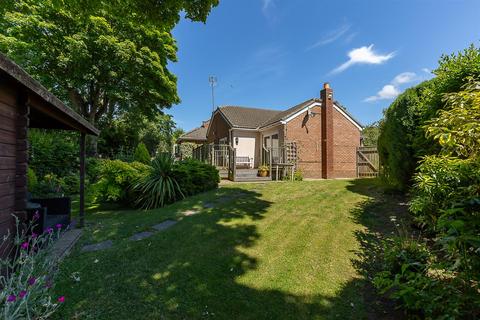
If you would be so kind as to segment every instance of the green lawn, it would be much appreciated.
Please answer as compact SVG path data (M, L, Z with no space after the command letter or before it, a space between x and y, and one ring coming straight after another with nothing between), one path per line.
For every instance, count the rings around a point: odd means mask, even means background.
M365 278L378 248L377 240L393 230L388 216L404 211L395 197L381 194L373 180L338 180L257 184L232 184L158 210L147 211L90 209L87 219L87 227L79 245L63 263L56 291L66 296L66 302L59 314L60 319L198 319L202 318L235 319L347 319L376 318L377 313L388 311L374 294ZM128 237L166 219L180 219L178 224L145 240L135 242L129 241ZM92 253L81 253L79 249L84 244L107 240L114 240L114 246L104 251ZM201 206L207 202L215 202L215 209L205 209L198 215L182 217L183 210ZM241 191L243 195L228 202L218 201L225 195L238 195ZM79 275L80 281L73 280L72 274Z

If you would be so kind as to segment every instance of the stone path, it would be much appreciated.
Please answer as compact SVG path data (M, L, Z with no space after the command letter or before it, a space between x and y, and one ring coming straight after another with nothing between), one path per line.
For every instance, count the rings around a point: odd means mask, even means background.
M152 226L152 228L158 231L162 231L178 223L178 221L172 220L167 220L159 224Z
M181 213L185 216L190 216L195 215L201 212L200 211L200 210L193 209L189 209L189 210L184 211Z
M91 252L108 249L108 248L112 247L113 243L113 241L112 240L108 240L106 241L100 242L95 244L87 245L82 248L82 252Z
M162 222L151 227L152 231L145 231L137 233L131 236L128 240L134 241L138 241L143 240L152 236L157 232L163 231L173 226L179 222L176 220L166 220ZM235 192L237 193L225 195L220 197L213 202L207 202L203 204L203 209L210 209L215 208L215 204L222 204L240 198L247 194L244 192ZM98 243L94 244L86 245L82 248L82 252L92 252L107 249L113 246L113 240L108 240ZM189 209L182 212L183 216L192 216L200 213L202 209ZM74 245L72 244L70 248ZM78 234L77 240L79 236Z
M128 239L131 241L138 241L143 240L152 236L157 232L165 230L169 228L178 223L178 221L174 220L166 220L152 227L150 227L156 231L145 231L137 233L133 235ZM98 243L89 245L85 245L81 250L83 252L92 252L96 251L103 250L110 248L114 245L112 240L108 240Z
M129 239L133 241L137 241L145 239L150 237L154 235L154 233L149 231L145 231L143 232L142 232L132 235Z
M71 250L80 237L82 233L82 229L71 229L62 234L62 236L54 244L52 250L52 254L55 258L62 259L67 255L68 255Z

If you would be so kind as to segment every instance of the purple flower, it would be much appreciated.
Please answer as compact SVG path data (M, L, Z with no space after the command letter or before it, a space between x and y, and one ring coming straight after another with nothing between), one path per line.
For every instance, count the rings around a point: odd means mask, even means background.
M7 299L7 302L12 302L16 301L16 296L14 295L9 295Z
M29 243L27 242L25 242L21 244L21 248L25 250L28 249L29 245Z
M52 286L52 282L51 281L47 281L45 287L45 288L50 289Z
M63 303L65 301L65 297L64 296L60 296L57 301L60 303Z
M56 224L56 228L59 229L63 228L62 227L62 224Z
M49 227L50 228L46 228L44 231L45 233L49 233L49 234L53 232L53 228Z
M31 237L33 239L37 238L38 236L38 234L34 232L32 232Z
M34 215L33 216L33 220L38 220L40 217L39 211L37 210L36 210Z
M27 282L30 286L34 285L36 281L36 278L34 277L30 277Z
M27 292L28 291L22 290L19 294L19 298L24 298L26 296Z

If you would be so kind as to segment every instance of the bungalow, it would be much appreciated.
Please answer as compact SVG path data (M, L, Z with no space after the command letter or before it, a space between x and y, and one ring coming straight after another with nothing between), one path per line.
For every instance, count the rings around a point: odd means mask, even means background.
M268 165L271 170L292 166L303 173L304 177L311 178L351 178L357 176L357 149L361 144L361 137L362 125L338 102L333 99L333 91L328 83L325 83L319 98L313 98L305 101L284 111L234 106L223 106L216 109L213 113L206 131L206 143L212 150L207 157L211 163L222 169L229 170L228 176L236 181L241 169L248 170L253 174L260 165ZM193 153L197 156L206 152Z

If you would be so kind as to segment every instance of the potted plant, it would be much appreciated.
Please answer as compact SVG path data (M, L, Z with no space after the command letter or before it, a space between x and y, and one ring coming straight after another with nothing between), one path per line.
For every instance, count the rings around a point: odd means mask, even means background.
M268 166L263 165L258 168L258 175L261 177L267 177L268 175L269 170Z

